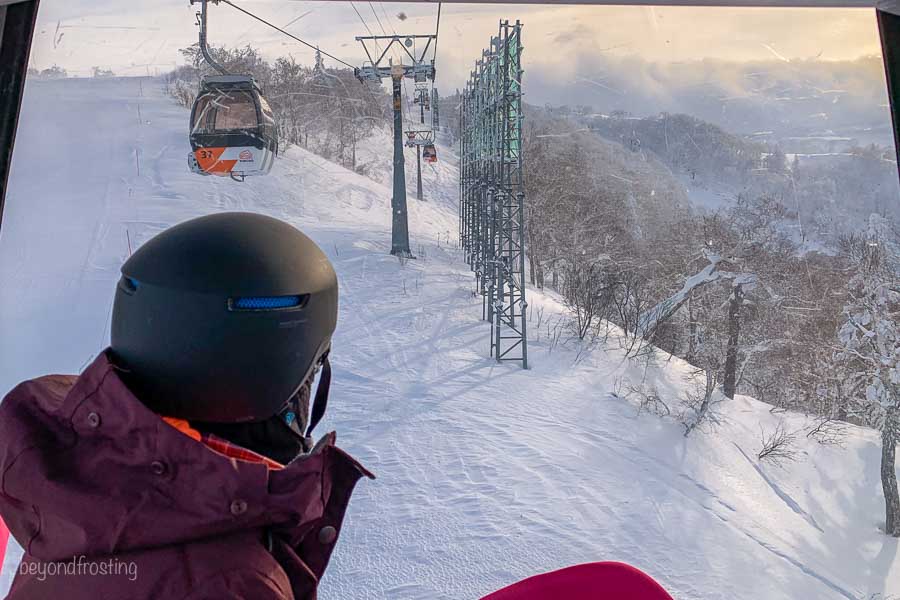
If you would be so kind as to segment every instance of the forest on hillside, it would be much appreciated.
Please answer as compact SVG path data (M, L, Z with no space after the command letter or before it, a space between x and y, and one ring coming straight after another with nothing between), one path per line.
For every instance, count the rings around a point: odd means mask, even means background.
M870 214L875 213L900 223L900 204L896 200L900 193L894 149L870 144L862 147L844 141L839 151L808 154L787 154L778 142L765 143L730 133L715 125L689 115L664 113L639 119L622 112L599 116L570 115L569 119L583 124L590 130L629 149L638 160L644 160L647 153L657 157L694 187L727 186L735 196L775 198L791 212L789 225L797 229L794 239L802 245L816 241L827 247L836 248L840 237L865 227Z
M567 111L533 108L528 113L523 150L527 165L526 225L530 282L560 292L571 311L570 335L587 347L608 340L610 323L622 329L628 354L636 360L666 360L655 347L686 360L697 368L693 416L685 422L686 435L701 421L715 422L715 404L736 394L746 394L775 406L816 416L815 425L804 433L834 444L841 421L865 424L895 435L892 416L900 403L892 378L900 353L900 337L894 329L900 313L900 253L898 249L897 171L888 151L877 147L857 148L839 160L808 165L769 146L745 140L685 114L636 119L625 115L607 116L590 127ZM714 210L693 207L684 181L699 185L715 183L733 188L733 200ZM640 386L632 391L646 408L666 415L684 399L668 398L658 390ZM809 215L816 216L802 236L795 231Z

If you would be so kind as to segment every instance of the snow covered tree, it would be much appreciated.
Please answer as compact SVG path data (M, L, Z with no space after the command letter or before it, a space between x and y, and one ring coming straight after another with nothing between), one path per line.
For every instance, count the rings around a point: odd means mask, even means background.
M45 69L40 72L40 76L43 78L52 79L59 79L68 77L68 73L65 69L55 64L49 68Z
M723 349L720 342L721 336L713 335L713 328L705 329L700 335L700 342L695 359L698 364L685 378L687 387L682 399L682 409L678 418L684 427L684 436L688 437L694 430L706 423L716 424L718 420L715 408L725 397L719 393L719 387L722 380L724 363L722 359Z
M561 115L566 111L531 106L522 149L529 158L526 205L526 244L532 284L560 292L567 302L578 337L587 337L598 323L611 323L623 330L628 356L643 356L641 349L648 343L683 359L705 372L713 351L720 371L714 379L718 400L744 393L768 403L818 417L860 422L851 407L861 388L846 375L850 362L835 359L835 333L842 325L849 275L846 257L835 253L830 242L841 232L861 228L860 214L876 212L900 223L900 209L890 208L887 191L896 195L896 172L873 152L808 164L789 161L780 148L742 139L692 117L671 114L637 119L614 116ZM741 184L734 203L712 212L692 208L677 179L696 171L698 189L715 182ZM706 382L697 381L698 397L705 399ZM641 141L639 157L629 143L632 137ZM829 218L816 231L815 213ZM845 198L853 198L853 211L847 211Z
M732 277L731 293L729 297L728 320L728 339L724 369L723 382L723 394L730 399L734 399L737 387L738 370L737 366L740 347L741 318L742 308L744 304L746 292L755 286L755 276L748 274L740 274Z
M895 537L900 537L900 496L897 485L895 458L900 412L900 282L898 256L886 221L877 215L872 214L866 234L851 236L844 240L844 247L856 270L849 283L850 300L844 309L845 321L839 330L838 335L842 347L837 357L852 364L851 377L864 386L865 393L858 408L859 416L870 424L880 428L882 440L881 476L886 508L885 532Z
M787 159L785 154L777 144L774 149L765 157L764 162L766 168L771 172L780 174L785 172L787 165Z
M561 269L563 276L563 295L572 314L575 333L579 339L584 340L597 326L599 320L607 317L617 283L613 275L605 269L602 260L590 264L585 260L568 260L563 262Z

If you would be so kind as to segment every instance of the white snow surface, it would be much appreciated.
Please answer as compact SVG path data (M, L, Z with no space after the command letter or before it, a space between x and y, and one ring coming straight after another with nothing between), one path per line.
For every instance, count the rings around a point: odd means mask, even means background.
M630 402L611 395L619 383L652 383L672 403L685 389L686 364L663 355L649 367L624 359L613 334L608 342L581 354L573 341L552 346L547 335L565 315L558 297L529 288L531 370L494 362L488 355L489 324L480 321L481 300L473 296L473 278L455 245L457 209L455 166L451 159L425 170L427 202L409 201L412 248L419 258L402 264L390 256L390 189L295 147L285 152L269 176L241 183L192 175L187 168L187 112L163 95L161 83L148 79L32 81L27 85L0 243L0 395L24 379L55 372L78 373L108 342L110 308L119 268L129 252L166 227L198 215L231 210L257 211L287 220L311 235L335 263L341 290L340 321L334 345L334 388L327 416L319 431L338 430L339 443L378 475L378 480L360 482L320 594L322 599L473 599L528 575L586 561L623 560L651 573L679 600L857 599L900 594L899 541L882 535L883 503L879 480L880 441L874 432L851 427L844 448L820 446L800 433L798 459L779 468L757 461L760 431L782 421L792 430L806 423L801 415L771 413L769 406L744 396L722 404L723 424L685 438L677 422L638 412ZM8 556L0 583L1 597L21 553ZM372 152L389 155L381 140Z

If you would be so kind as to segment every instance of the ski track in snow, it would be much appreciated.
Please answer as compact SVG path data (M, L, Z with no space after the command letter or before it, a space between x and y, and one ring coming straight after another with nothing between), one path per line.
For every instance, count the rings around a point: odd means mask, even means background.
M51 372L77 372L108 342L110 309L119 267L128 253L170 225L198 215L227 210L257 211L287 220L312 236L336 265L341 293L339 327L334 342L334 392L320 432L337 429L340 444L376 473L378 480L360 482L320 593L323 599L473 599L518 579L571 564L596 560L625 560L651 573L680 600L853 599L900 592L897 544L877 531L882 508L878 483L878 439L872 432L854 430L845 450L808 446L802 461L775 472L765 471L739 448L757 445L758 426L774 420L766 405L742 397L726 404L725 425L684 438L678 424L636 412L624 399L610 397L617 378L656 386L672 401L684 392L687 367L675 358L645 366L624 361L612 333L609 344L581 356L571 341L550 347L544 326L531 328L530 371L489 359L489 324L480 321L481 300L473 296L474 280L454 242L457 226L457 158L447 146L439 146L440 163L424 167L426 202L409 199L411 247L417 258L402 264L390 255L390 188L378 183L295 147L284 153L269 176L238 182L192 175L187 169L187 111L163 95L160 82L131 79L28 82L0 243L0 395L20 381ZM381 132L359 149L361 160L384 171L390 167L390 142ZM557 296L529 289L529 305L549 320L564 313ZM21 553L15 548L5 563L0 596ZM408 190L415 191L415 155L407 153ZM139 102L143 123L134 117Z
M823 533L823 530L816 521L814 517L802 509L798 503L787 493L780 488L775 482L770 479L759 465L753 462L740 446L735 443L735 446L757 472L763 480L772 490L775 495L780 499L795 513L801 517L817 530Z

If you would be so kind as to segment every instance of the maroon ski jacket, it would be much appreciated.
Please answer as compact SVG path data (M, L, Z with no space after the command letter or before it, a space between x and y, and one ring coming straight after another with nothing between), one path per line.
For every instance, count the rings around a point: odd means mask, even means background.
M130 394L104 352L81 376L47 376L18 385L0 404L0 515L26 552L8 596L9 600L168 600L185 599L312 600L336 542L352 491L359 478L372 475L334 444L334 433L325 436L314 452L296 460L282 470L270 470L266 465L237 460L216 452L167 424Z

